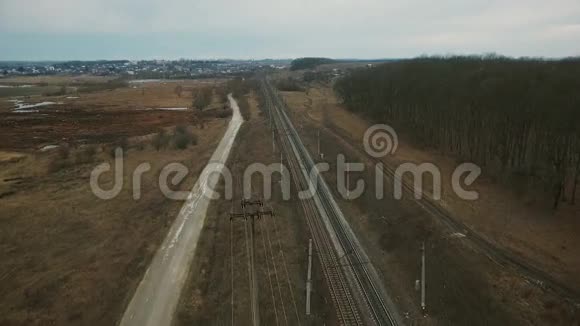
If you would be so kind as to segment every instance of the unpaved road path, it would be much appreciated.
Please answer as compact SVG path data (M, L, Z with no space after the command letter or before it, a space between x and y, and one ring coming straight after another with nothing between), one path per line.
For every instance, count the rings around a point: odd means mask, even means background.
M155 255L144 277L138 287L124 314L120 323L121 326L159 326L171 324L173 315L178 302L181 290L186 279L188 270L191 263L206 216L206 212L210 201L209 193L217 185L221 171L224 167L237 134L243 121L237 103L230 94L228 96L233 112L232 118L224 135L210 160L210 164L204 168L165 239Z

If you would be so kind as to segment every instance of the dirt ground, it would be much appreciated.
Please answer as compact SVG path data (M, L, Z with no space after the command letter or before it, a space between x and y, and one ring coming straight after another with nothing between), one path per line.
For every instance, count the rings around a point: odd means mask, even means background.
M525 280L512 270L498 265L464 240L461 235L453 234L416 205L412 199L394 200L388 192L394 186L386 184L385 199L379 201L373 196L364 195L356 200L341 200L340 204L354 229L359 234L372 259L382 271L387 286L393 292L403 314L407 314L410 323L421 324L487 325L492 324L508 324L535 325L552 324L567 325L579 323L579 314L575 305ZM332 166L337 154L342 153L352 162L366 162L368 173L352 173L351 179L364 178L369 188L374 188L373 166L361 153L363 134L370 124L339 106L330 88L311 88L306 92L283 92L284 98L293 109L293 118L300 133L312 153L316 153L316 132L321 128L321 143L326 159ZM444 190L445 208L456 208L455 213L480 212L481 224L488 228L475 228L478 232L493 229L500 234L507 234L505 225L498 225L496 221L489 222L490 213L497 212L492 205L497 195L481 202L481 207L471 206L469 211L449 198L449 189ZM440 156L414 148L404 142L404 132L399 138L399 148L395 157L395 162L443 162L443 181L451 174L446 167L451 165ZM419 301L418 294L414 289L414 283L420 274L419 256L422 240L427 243L427 294L428 318L422 318L418 310ZM530 259L537 257L536 247L542 247L542 242L532 237L526 239ZM477 185L482 197L493 191L486 182ZM330 184L335 184L336 172L332 170L324 176ZM516 230L512 233L513 237L535 230L527 228L522 232ZM566 266L575 280L574 264ZM466 222L477 221L478 216L472 214ZM549 232L536 230L536 234L554 236ZM569 262L575 262L576 257L569 255ZM553 244L546 247L549 251L557 246ZM499 211L499 218L503 223L505 218ZM574 230L567 230L565 234L572 235ZM505 203L507 199L503 198L497 203ZM487 214L486 219L482 219L482 213ZM567 241L575 241L573 236ZM335 195L341 198L336 190Z
M312 315L307 319L305 315L305 289L309 232L298 203L294 197L288 201L283 200L276 182L279 178L275 173L272 197L266 204L274 209L275 218L265 217L255 223L256 262L259 286L260 319L263 325L335 325L336 319L330 297L327 292L320 268L314 258L313 276ZM175 321L175 325L251 325L249 286L244 220L229 220L229 213L242 211L239 204L241 183L235 182L236 193L233 201L222 199L215 201L211 205L195 258L192 265L188 282L183 292ZM279 153L272 152L268 123L256 109L256 100L250 99L251 119L243 125L228 165L232 169L235 181L242 175L246 165L257 162L268 164L279 161ZM262 179L252 178L253 190L257 198L262 196ZM249 221L247 225L249 233L250 226Z
M172 136L175 124L187 124L188 112L163 111L142 115L129 112L140 107L173 107L191 102L191 96L186 94L180 99L172 90L176 86L146 84L144 99L142 89L127 88L87 95L77 103L67 103L61 116L48 112L48 121L38 116L10 125L7 116L0 116L2 144L0 155L0 304L0 325L112 325L116 324L155 252L183 203L165 198L157 186L161 169L168 163L180 162L191 170L186 179L174 187L185 190L191 187L219 141L229 118L208 117L204 124L187 127L198 141L182 150L173 147L171 143L157 151L152 145L153 133L163 129ZM89 184L90 172L101 162L112 163L111 150L120 143L125 149L123 187L119 195L109 200L101 200L94 195ZM132 173L140 163L150 163L151 169L142 176L141 199L133 199ZM100 180L101 188L110 189L113 185L113 172L107 172ZM55 149L44 151L37 150L41 145L62 144L66 141L68 150ZM24 128L36 136L26 135Z

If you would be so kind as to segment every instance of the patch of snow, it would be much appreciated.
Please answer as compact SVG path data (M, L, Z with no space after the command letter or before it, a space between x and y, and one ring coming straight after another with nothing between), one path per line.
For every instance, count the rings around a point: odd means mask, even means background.
M66 99L78 99L81 97L73 96L68 96L70 97L66 97Z
M12 112L19 113L36 113L40 111L38 110L32 110L28 109L24 109L22 110L15 110Z
M34 104L27 104L20 101L19 102L15 102L16 107L13 109L16 111L38 107L52 105L60 104L62 103L50 102L42 102Z
M154 83L164 83L162 84L169 83L175 83L182 82L185 80L173 79L137 79L135 80L131 80L130 79L129 84L135 84ZM213 83L211 82L202 82L205 83Z
M59 145L46 145L39 149L39 151L44 152L54 149L59 147Z
M129 83L134 84L148 83L155 82L159 82L162 80L160 79L136 79L138 80L133 80L129 81Z
M0 88L25 88L32 87L35 85L0 85Z
M25 110L37 107L52 105L58 105L65 104L62 102L42 102L34 104L29 104L25 103L21 100L8 100L8 102L10 102L14 103L15 107L14 106L13 111L18 112L39 112L31 110L25 111Z
M186 111L190 109L186 107L177 107L175 108L159 108L156 110L173 111Z
M176 107L174 108L151 108L139 109L137 110L142 110L149 111L154 110L171 111L187 111L190 109L186 107Z
M466 235L462 233L458 232L456 232L449 235L449 238L455 239L456 238L462 238L466 237Z

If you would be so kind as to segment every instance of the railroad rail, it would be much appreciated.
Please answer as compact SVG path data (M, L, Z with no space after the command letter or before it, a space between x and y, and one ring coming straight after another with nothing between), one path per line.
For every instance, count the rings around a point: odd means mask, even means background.
M306 218L328 286L341 325L401 325L401 320L385 290L379 276L349 225L321 175L317 173L311 175L311 171L316 171L315 164L286 113L287 107L266 78L261 83L263 93L273 126L277 132L281 150L286 154L287 163L297 189L316 189L312 198L301 201Z
M474 249L479 251L494 262L502 266L511 267L525 279L529 282L538 286L543 289L552 291L566 300L577 305L580 305L580 291L566 283L557 279L550 274L522 256L500 245L480 234L458 218L453 216L449 211L442 207L433 200L428 193L422 193L422 199L413 201L417 206L438 220L445 227L451 232L459 232L465 234L466 238ZM397 178L394 167L381 159L369 157L373 164L381 164L385 182L390 183ZM368 157L368 155L363 149L359 148L351 143L349 135L336 129L330 132L338 139L341 139L353 149L361 155ZM413 185L401 179L401 183L404 193L412 198L415 192Z

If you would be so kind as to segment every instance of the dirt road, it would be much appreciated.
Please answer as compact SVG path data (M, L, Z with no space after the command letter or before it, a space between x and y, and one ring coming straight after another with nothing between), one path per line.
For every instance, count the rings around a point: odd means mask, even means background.
M219 179L219 174L228 157L234 141L243 121L236 101L229 95L229 99L233 112L232 118L224 135L209 162L219 164L219 166L209 165L204 168L171 228L162 245L157 252L126 310L119 325L137 325L141 326L152 325L170 325L190 264L195 252L200 234L205 220L207 210L210 200L207 195L210 190L214 189Z

